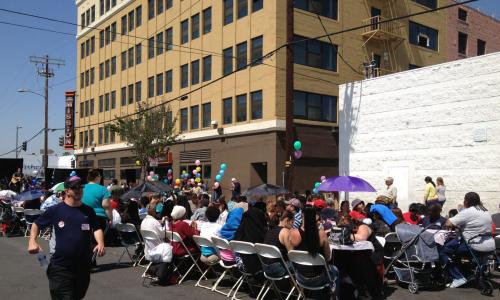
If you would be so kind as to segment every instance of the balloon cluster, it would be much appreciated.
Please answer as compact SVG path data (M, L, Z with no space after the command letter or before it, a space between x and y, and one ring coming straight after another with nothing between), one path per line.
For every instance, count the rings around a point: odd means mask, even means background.
M326 181L326 177L325 176L321 176L320 178L321 182L315 182L314 186L313 191L314 194L318 194L319 190L319 188L321 184L322 183Z
M222 163L220 166L220 169L218 173L215 177L215 181L216 181L214 184L215 188L218 188L220 185L221 180L222 182L223 177L225 174L227 168L227 164L226 163Z
M302 153L301 148L302 150L302 144L299 140L295 141L293 145L294 149L295 149L294 154L295 159L300 159L302 157Z
M197 183L201 183L201 162L200 160L196 160L195 163L196 167L192 172L192 173L195 178L190 180L193 181Z
M159 179L159 178L158 174L155 174L154 171L150 171L149 174L146 179L148 180L146 181L158 181Z

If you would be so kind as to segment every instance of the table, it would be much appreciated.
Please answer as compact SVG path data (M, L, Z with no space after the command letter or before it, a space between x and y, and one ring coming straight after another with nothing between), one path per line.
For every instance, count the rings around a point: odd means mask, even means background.
M330 248L333 252L333 250L346 251L360 251L369 250L373 252L374 248L373 244L369 241L356 241L351 245L343 245L330 243Z

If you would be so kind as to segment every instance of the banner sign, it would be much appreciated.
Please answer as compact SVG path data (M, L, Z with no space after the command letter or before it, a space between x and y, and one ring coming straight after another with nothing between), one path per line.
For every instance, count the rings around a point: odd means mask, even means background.
M74 142L75 138L74 125L74 111L75 99L76 91L65 91L65 124L64 147L65 150L74 150Z

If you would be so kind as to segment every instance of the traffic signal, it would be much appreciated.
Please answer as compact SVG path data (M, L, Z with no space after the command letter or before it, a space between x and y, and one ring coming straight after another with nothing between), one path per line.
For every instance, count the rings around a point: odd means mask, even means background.
M59 146L62 147L64 146L64 137L62 136L60 137L59 138Z
M71 159L71 168L74 169L75 169L76 165L76 160L75 159Z
M22 150L25 151L27 150L27 143L25 140L22 144Z

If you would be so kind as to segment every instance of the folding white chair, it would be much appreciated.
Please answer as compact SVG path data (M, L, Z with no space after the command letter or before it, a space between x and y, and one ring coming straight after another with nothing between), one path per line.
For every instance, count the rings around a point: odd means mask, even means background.
M295 278L298 285L300 294L297 299L297 300L303 297L306 299L304 292L304 290L311 290L313 291L322 290L325 288L329 288L332 282L334 282L330 275L326 262L323 256L320 254L313 256L306 251L290 250L288 254L289 259L292 263L293 268L295 272ZM304 268L310 268L312 269L317 266L323 266L326 274L326 279L325 283L316 285L310 285L300 280L299 276L308 277L301 274L301 268L297 268L297 264L298 265Z
M117 224L116 229L122 245L124 249L117 263L120 264L123 257L126 252L133 265L133 266L137 266L144 256L145 255L141 253L135 260L129 251L129 247L134 247L137 251L137 248L143 245L143 242L139 233L134 225L130 223L124 224Z
M230 296L235 288L239 283L242 280L242 276L235 277L232 271L236 269L236 261L224 261L222 256L220 252L221 250L228 251L226 250L232 251L229 242L225 239L218 237L211 237L212 241L214 245L220 259L219 263L221 267L226 270L221 274L211 290L216 292L226 296L226 297L230 297ZM231 277L231 278L235 280L234 284L229 291L230 292L225 293L225 292L217 289L219 283L224 279L228 273Z
M253 255L258 256L253 243L241 241L237 241L233 240L234 241L230 241L230 245L233 252L242 255ZM237 296L239 290L244 281L253 293L253 287L249 280L250 277L254 277L262 273L262 270L253 273L246 271L240 269L242 276L241 280L236 289L232 297L232 300L239 299ZM262 286L257 296L257 300L261 299L261 295L266 285L266 281ZM245 265L245 269L249 269L247 268L250 267Z
M38 209L24 209L23 213L26 224L25 234L24 235L25 237L29 237L30 232L31 228L32 225L35 221L42 213L42 211Z
M270 284L265 291L261 298L264 299L270 289L272 288L278 298L282 299L281 296L282 291L278 287L275 283L284 279L288 279L292 285L292 289L288 294L286 300L290 298L295 290L298 289L297 285L288 265L285 261L280 251L276 246L258 243L255 244L255 249L258 255L264 270L264 275L268 280ZM285 270L286 268L286 273L282 276L276 277L266 273L265 269L266 263L266 259L272 259L272 260L280 263Z
M147 273L149 270L152 264L155 263L152 259L148 254L151 249L149 248L155 245L159 245L162 241L160 237L158 237L156 233L154 231L148 230L140 230L142 237L143 238L145 243L144 244L145 246L144 251L146 259L149 261L148 265L147 265L145 270L141 276L142 279L143 277L143 283L142 281L143 286L147 286L143 284L146 280L150 280L150 282L159 279L154 276L152 276Z
M175 268L174 271L178 273L181 277L181 280L177 283L180 285L191 271L195 268L202 274L204 273L198 264L199 257L195 258L193 254L189 250L189 249L185 244L180 235L176 232L170 231L166 231L166 238L171 242L176 242L180 244L184 249L186 253L183 257L173 257L172 262ZM187 271L183 274L180 271L180 266L185 262L191 260L192 264ZM180 258L180 262L178 264L177 262Z
M213 266L217 265L220 261L220 257L219 256L219 260L213 263L205 263L207 266L207 268L202 274L195 285L206 289L213 290L213 286L205 286L200 283L204 277L206 280L206 274L210 271L211 271L217 276L219 275L213 270ZM207 238L196 235L192 238L201 250L201 247L210 247L215 249L215 246L212 242L212 241Z

